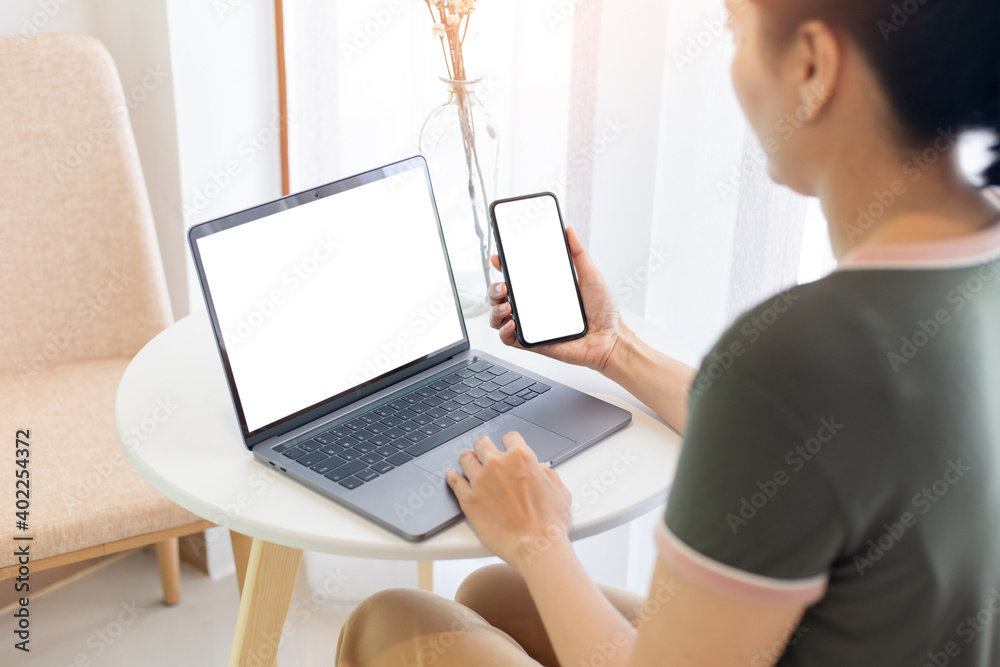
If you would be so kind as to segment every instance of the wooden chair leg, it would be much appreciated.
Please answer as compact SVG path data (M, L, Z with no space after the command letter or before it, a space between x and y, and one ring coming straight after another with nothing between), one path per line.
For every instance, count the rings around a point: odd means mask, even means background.
M253 538L243 534L232 531L230 531L231 541L234 557L236 571L237 583L241 596L243 592L245 578L253 542Z
M165 605L176 605L180 599L180 574L179 537L173 537L155 544L156 552L159 565Z

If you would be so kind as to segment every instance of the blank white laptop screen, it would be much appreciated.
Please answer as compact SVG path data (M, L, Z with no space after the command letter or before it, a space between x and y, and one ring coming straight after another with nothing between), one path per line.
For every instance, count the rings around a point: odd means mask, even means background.
M254 431L461 341L463 334L431 198L422 168L369 183L198 239L198 250L249 432Z

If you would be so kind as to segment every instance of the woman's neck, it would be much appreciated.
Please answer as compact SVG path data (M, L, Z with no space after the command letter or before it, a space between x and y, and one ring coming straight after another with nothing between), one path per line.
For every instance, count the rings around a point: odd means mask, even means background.
M955 163L955 149L945 153L935 153L933 163L920 157L868 161L864 164L846 165L834 170L818 192L828 223L829 234L834 253L838 259L855 250L880 246L932 242L974 234L993 222L1000 213L982 191L967 181Z

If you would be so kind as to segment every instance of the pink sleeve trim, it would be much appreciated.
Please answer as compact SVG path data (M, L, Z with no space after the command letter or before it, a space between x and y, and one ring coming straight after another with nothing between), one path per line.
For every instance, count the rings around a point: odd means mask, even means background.
M700 586L717 593L754 603L778 606L808 606L822 599L826 591L829 577L826 573L809 579L793 580L783 580L750 573L713 560L691 548L670 531L664 521L659 521L656 537L660 560L679 574Z

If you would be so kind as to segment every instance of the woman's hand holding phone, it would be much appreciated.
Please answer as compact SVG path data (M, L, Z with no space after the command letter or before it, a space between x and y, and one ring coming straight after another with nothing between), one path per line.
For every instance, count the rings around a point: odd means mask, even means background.
M531 348L532 350L563 362L587 367L603 373L614 350L629 333L623 321L611 288L595 265L571 226L566 231L570 252L575 268L588 325L588 332L582 337L574 340ZM499 331L501 340L506 345L523 349L517 339L506 283L493 283L488 291L491 306L490 325ZM491 260L494 267L500 271L500 256L494 255Z

